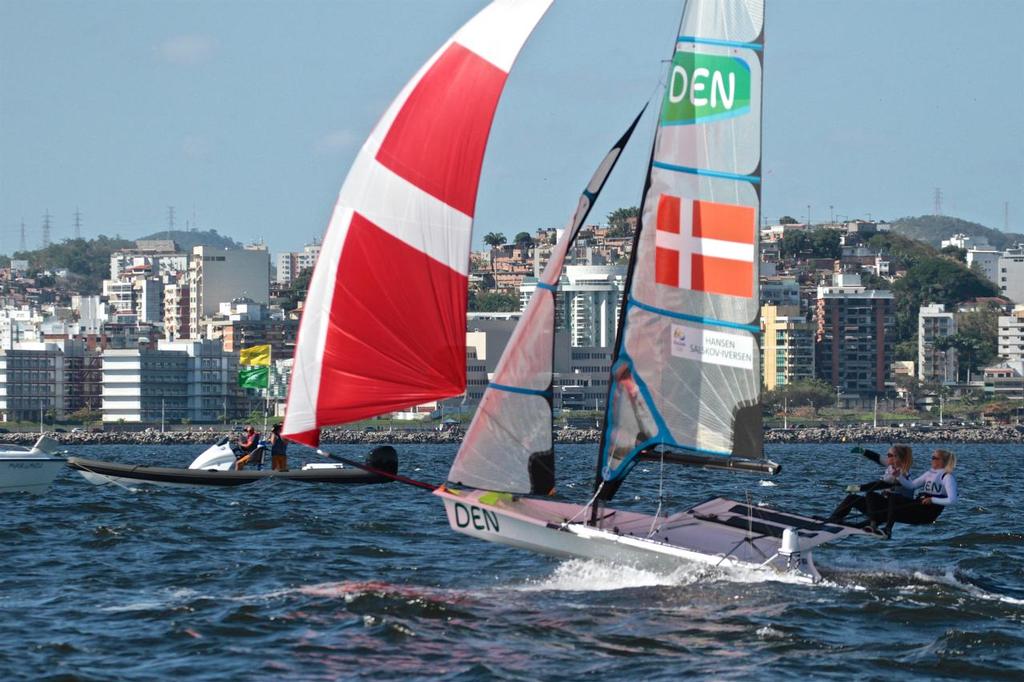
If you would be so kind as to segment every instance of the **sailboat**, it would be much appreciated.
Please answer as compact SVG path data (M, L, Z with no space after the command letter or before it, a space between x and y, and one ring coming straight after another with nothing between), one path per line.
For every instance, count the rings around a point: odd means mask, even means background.
M661 108L628 275L592 498L582 505L549 498L557 483L552 433L552 366L556 293L565 256L635 126L607 154L581 196L495 371L443 486L422 485L442 499L452 528L475 537L561 557L579 557L672 569L684 561L786 570L813 581L819 577L810 554L814 546L864 531L717 497L674 515L617 510L608 505L635 465L643 460L772 473L780 468L763 457L758 346L757 229L760 200L761 55L763 50L762 0L690 0L686 5ZM291 440L319 448L320 429L464 393L466 386L465 319L470 240L481 165L493 115L511 65L552 0L496 0L474 17L433 55L391 104L362 147L340 191L311 281L297 342L283 432Z
M687 561L722 567L753 567L787 572L811 582L820 579L811 551L820 544L866 531L724 498L711 499L681 512L648 514L612 508L609 503L640 460L774 474L780 467L763 456L760 392L757 248L760 199L761 79L763 44L763 1L688 0L684 11L663 96L626 283L592 499L581 505L546 498L556 484L552 436L552 343L557 285L565 256L610 163L604 163L586 190L572 222L563 233L485 393L449 473L448 484L434 491L443 500L451 528L474 537L561 557L576 557L670 570Z

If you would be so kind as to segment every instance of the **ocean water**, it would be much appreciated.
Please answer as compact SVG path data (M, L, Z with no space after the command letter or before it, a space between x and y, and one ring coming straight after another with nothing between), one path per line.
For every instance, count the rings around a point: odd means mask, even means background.
M1024 675L1024 523L1021 519L1024 454L1019 446L965 445L956 447L961 500L932 527L898 527L895 539L852 538L814 552L826 580L811 587L755 573L682 565L669 575L582 561L564 562L471 539L449 530L440 501L419 489L398 484L351 486L267 481L230 490L94 487L68 469L45 496L0 496L0 679L158 679L581 679L597 673L619 679L797 679L1022 679ZM662 487L667 508L676 511L719 493L802 513L826 514L841 499L843 486L876 478L878 467L838 445L770 446L768 454L785 468L771 482L749 475L643 465L619 492L618 505L653 510ZM201 448L80 447L81 457L185 467ZM400 449L402 474L440 483L454 454L454 446L414 446ZM586 501L594 446L569 446L559 453L563 497ZM361 457L361 446L336 446L336 452ZM920 471L931 448L915 445ZM295 447L292 466L303 460Z

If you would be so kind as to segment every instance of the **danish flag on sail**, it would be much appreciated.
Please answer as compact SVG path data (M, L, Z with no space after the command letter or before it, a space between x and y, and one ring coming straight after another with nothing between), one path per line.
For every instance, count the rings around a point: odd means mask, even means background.
M553 0L496 0L467 23L425 64L391 104L360 151L342 187L328 227L307 296L297 342L283 432L287 438L316 447L321 427L374 416L465 391L465 319L470 240L479 177L492 120L507 74L524 43Z
M661 195L656 214L656 248L655 281L663 285L718 294L749 298L754 296L753 270L756 216L754 207L733 205L700 200L694 200L668 195Z

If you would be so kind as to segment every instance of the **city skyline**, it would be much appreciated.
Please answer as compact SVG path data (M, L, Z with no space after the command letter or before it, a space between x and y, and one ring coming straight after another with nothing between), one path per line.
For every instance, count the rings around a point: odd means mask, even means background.
M427 6L417 3L230 3L120 3L5 2L0 14L0 254L18 250L23 219L28 249L39 248L44 212L51 216L53 242L74 236L75 211L81 211L81 235L139 237L168 228L168 206L175 206L176 228L214 229L241 242L263 239L273 252L296 251L321 235L348 166L377 117L423 60L485 3L466 1ZM1009 231L1023 232L1021 189L1024 185L1024 93L1017 70L983 66L1020 63L1011 37L1024 18L1024 4L1003 0L968 5L952 2L801 3L777 0L768 4L765 93L764 214L771 221L784 214L820 222L835 217L888 219L934 212L936 187L942 190L942 212L1003 230L1005 202L1009 202ZM488 231L514 233L561 225L593 164L658 86L678 20L679 2L556 4L527 45L498 108L478 199L474 249ZM650 113L593 213L595 223L616 207L637 205L653 122ZM961 45L985 45L985 60L962 59Z

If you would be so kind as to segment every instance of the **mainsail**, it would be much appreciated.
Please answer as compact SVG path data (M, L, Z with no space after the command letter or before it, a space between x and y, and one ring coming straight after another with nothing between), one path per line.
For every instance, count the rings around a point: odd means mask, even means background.
M340 191L310 285L299 333L284 426L286 438L317 446L321 426L343 423L462 393L466 382L465 316L471 230L481 165L495 109L513 60L553 0L496 0L467 23L425 64L391 104L360 151Z
M575 211L558 239L530 301L509 341L464 438L448 477L451 482L492 491L546 494L554 487L554 463L552 443L552 386L556 292L566 256L642 115L642 110L627 130L604 157L580 197Z
M612 381L598 467L598 480L620 482L639 458L657 450L697 463L723 464L762 459L759 352L757 243L760 202L761 87L763 39L763 0L690 0L686 5L671 64L643 200L612 371ZM610 485L606 497L618 487Z

